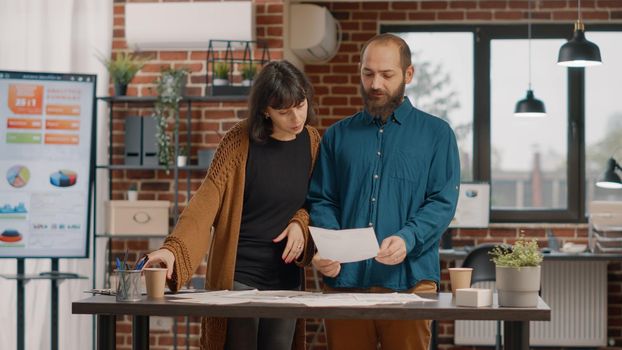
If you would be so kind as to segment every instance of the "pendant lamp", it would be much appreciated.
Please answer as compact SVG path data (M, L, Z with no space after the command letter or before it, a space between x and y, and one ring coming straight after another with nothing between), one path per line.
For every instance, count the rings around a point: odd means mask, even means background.
M582 67L593 66L602 64L600 51L598 46L585 38L585 26L581 19L580 0L578 0L578 18L575 23L573 36L571 40L564 44L560 49L558 57L558 65L569 67Z
M613 189L622 189L622 180L618 174L616 174L616 169L622 170L622 167L616 162L614 158L610 158L607 163L606 169L601 178L595 185L602 188Z
M531 0L528 0L529 7L528 14L528 51L529 83L529 87L525 98L517 102L515 107L514 116L521 117L542 117L546 116L545 106L542 101L535 98L531 85Z

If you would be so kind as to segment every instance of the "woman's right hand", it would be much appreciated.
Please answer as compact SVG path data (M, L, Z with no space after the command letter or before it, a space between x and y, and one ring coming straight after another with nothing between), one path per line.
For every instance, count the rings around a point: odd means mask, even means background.
M327 259L323 259L316 253L312 260L312 264L319 272L325 276L330 277L335 277L339 274L341 267L340 262L332 260Z
M169 250L163 248L147 254L148 259L144 267L148 267L151 266L156 267L160 267L162 263L166 266L167 270L167 279L172 279L173 268L175 260L173 253Z

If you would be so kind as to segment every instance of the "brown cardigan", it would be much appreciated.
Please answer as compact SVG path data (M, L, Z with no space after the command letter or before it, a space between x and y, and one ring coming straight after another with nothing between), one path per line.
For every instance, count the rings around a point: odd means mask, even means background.
M243 120L228 131L219 145L205 179L182 213L172 234L166 238L163 247L173 252L175 259L173 278L168 281L169 288L175 292L190 279L209 250L205 286L207 290L223 290L232 288L235 264L241 220L246 168L249 145L249 138L247 122ZM201 349L223 349L226 336L226 319L203 317L202 322ZM302 224L305 240L304 255L296 262L300 267L309 263L313 254L313 244L306 244L310 242L308 229L309 216L305 209L299 209L291 220ZM310 136L312 167L315 162L320 140L319 133L314 127L306 126ZM299 319L294 340L296 349L304 349L304 321Z

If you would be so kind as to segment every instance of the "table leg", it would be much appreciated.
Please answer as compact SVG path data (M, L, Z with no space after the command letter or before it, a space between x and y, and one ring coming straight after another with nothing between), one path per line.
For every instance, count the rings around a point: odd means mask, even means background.
M529 321L504 321L504 350L529 350Z
M97 350L103 350L116 349L116 315L97 315Z
M132 349L137 350L149 350L149 316L133 316L132 341Z

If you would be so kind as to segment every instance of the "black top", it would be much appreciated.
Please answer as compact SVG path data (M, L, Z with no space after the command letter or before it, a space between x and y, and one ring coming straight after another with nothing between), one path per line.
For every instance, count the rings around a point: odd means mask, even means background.
M300 270L293 262L286 265L282 258L287 238L278 243L272 241L287 227L291 218L304 205L308 187L311 160L309 135L306 128L292 141L280 141L270 138L266 144L258 144L251 141L247 160L243 207L234 279L239 282L262 290L283 289L296 289L300 284Z

